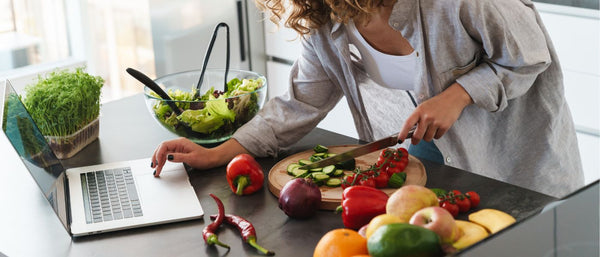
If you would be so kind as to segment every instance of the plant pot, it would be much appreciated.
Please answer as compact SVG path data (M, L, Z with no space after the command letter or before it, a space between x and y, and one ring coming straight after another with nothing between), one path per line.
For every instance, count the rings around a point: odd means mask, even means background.
M46 139L50 147L59 159L67 159L73 156L81 150L86 146L98 138L99 132L99 119L97 118L76 132L70 135L66 136L45 136Z

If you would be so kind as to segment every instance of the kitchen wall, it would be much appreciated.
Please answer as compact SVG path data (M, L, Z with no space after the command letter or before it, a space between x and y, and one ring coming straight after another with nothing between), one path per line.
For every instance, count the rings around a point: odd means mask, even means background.
M540 0L546 2L561 2L562 4L535 3L555 46L564 72L565 93L571 109L576 126L579 146L581 152L586 185L600 178L600 175L600 108L600 13L597 6L597 0ZM279 30L272 22L265 21L265 42L268 59L267 66L267 76L269 83L269 98L283 94L287 90L288 76L292 63L300 53L299 43L294 32L280 26ZM343 98L334 109L318 126L347 136L358 137L346 102ZM581 6L590 8L573 7L569 5ZM409 99L399 99L404 102Z

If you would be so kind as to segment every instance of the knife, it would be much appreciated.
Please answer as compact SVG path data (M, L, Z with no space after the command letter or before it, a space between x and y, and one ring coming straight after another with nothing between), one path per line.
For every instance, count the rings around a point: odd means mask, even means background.
M397 139L399 135L395 134L388 137L360 146L348 151L338 154L334 156L323 159L300 167L302 169L311 169L323 167L336 164L340 162L346 161L375 151L401 143L403 142ZM414 132L415 127L408 132L406 139L411 138Z

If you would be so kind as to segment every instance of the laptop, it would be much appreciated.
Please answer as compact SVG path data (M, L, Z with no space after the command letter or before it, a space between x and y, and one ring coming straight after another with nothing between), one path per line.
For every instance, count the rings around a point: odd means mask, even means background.
M167 162L159 178L154 177L150 158L66 169L53 152L9 81L5 79L4 83L0 82L0 126L69 234L74 237L165 223L202 218L204 213L183 164Z

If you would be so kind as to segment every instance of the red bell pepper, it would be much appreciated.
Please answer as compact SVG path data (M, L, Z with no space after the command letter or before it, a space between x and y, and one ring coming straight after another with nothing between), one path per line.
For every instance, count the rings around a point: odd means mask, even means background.
M254 193L263 187L264 179L264 174L261 166L253 157L248 154L239 154L232 159L227 166L226 171L226 177L231 190L238 195L246 195Z
M343 223L345 227L357 230L364 225L368 224L372 218L378 215L386 213L386 204L389 197L386 193L373 187L356 185L358 186L351 186L344 189L342 196L342 204L341 206Z

